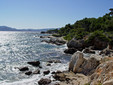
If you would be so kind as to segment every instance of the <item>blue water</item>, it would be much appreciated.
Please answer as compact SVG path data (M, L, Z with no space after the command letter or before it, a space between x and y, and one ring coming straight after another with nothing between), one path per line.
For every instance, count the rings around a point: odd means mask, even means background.
M25 79L29 79L34 76L27 76L23 73L21 72L17 69L15 69L15 67L19 67L28 66L30 67L27 63L29 61L40 60L41 62L45 62L50 59L58 59L62 61L62 64L55 65L56 66L55 68L60 68L57 66L66 65L70 58L70 56L63 53L64 48L65 50L66 45L59 46L51 44L49 44L42 42L41 41L40 36L46 36L46 34L40 34L40 32L0 32L0 85L8 85L8 81L10 84L11 85L13 85L13 83L19 81L21 82L22 81ZM31 70L36 69L36 68L31 67L31 69ZM16 85L21 85L23 83L20 83ZM51 69L53 69L54 69L54 66L53 67L51 66ZM32 84L28 83L30 84L28 85L33 85L33 82ZM23 85L25 85L25 83L24 82ZM50 68L46 68L49 69L50 69ZM15 85L17 84L14 84Z

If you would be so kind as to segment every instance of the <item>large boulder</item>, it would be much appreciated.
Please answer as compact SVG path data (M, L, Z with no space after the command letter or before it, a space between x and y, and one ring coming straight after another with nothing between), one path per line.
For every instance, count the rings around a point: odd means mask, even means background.
M108 44L108 42L100 40L99 38L94 38L96 39L92 40L92 42L91 42L94 47L95 50L102 50L106 48L107 48Z
M29 64L33 66L39 66L40 65L40 61L32 61L30 62L26 62Z
M81 52L77 52L73 54L69 63L69 71L72 70L70 71L76 72L76 71L79 67L85 60L83 57L83 53Z
M85 41L83 40L79 40L74 39L70 40L67 44L67 47L70 48L74 48L81 51L85 48Z
M88 59L88 60L84 58L84 56L82 52L76 52L74 55L73 54L69 64L69 72L70 70L73 71L75 73L82 73L86 75L88 75L94 72L96 68L100 63L99 60L95 59L97 58L92 57Z
M38 83L40 85L47 85L51 83L51 80L46 78L43 78L39 80Z

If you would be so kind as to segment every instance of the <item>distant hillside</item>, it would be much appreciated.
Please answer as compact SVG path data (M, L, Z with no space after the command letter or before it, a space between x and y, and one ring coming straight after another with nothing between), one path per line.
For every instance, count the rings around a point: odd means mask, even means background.
M39 29L18 29L10 27L4 26L0 26L0 31L46 31L51 29L55 29L56 28L51 28Z
M0 31L17 31L17 29L5 26L0 26Z

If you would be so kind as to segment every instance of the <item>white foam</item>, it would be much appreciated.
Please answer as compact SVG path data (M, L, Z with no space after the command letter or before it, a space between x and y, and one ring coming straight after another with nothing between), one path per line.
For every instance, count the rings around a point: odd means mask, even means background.
M49 73L51 74L45 76L43 75L43 71L50 70L50 72L57 71L57 70L64 71L68 69L68 64L58 63L52 63L52 65L50 66L46 66L46 62L43 62L42 65L43 69L40 69L41 73L42 74L37 75L39 74L35 75L34 75L27 79L23 79L18 81L12 82L5 82L7 81L0 82L0 85L38 85L38 81L42 78L48 78L53 79L51 75L53 74Z

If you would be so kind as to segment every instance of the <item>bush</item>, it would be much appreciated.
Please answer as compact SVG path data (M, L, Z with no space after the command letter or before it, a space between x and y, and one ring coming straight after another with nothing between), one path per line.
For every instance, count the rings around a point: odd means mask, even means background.
M95 38L97 38L101 40L102 41L109 42L111 40L107 37L106 36L103 32L104 31L96 31L92 33L86 41L88 43L92 42Z

